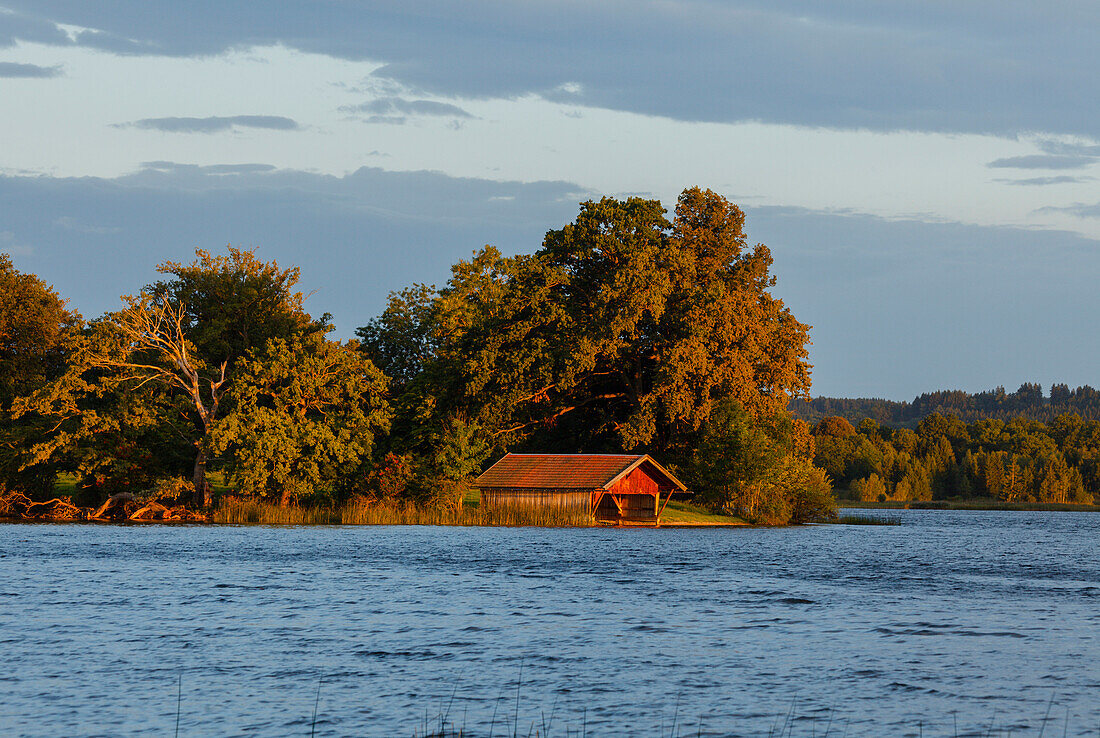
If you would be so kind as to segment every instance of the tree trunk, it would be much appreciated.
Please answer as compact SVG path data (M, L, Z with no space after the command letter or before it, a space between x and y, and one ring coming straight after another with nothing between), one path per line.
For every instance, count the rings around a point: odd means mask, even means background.
M209 507L212 503L212 494L206 476L206 463L207 459L205 447L200 440L194 468L193 482L194 486L194 504L201 509Z

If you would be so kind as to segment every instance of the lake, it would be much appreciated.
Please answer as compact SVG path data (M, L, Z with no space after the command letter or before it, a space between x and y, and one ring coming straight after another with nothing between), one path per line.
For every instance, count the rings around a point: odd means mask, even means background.
M172 735L191 736L409 736L438 728L442 717L468 734L629 736L762 735L848 736L1097 735L1100 730L1100 513L905 511L860 511L901 521L898 526L815 526L787 529L543 529L397 527L195 527L63 525L0 525L0 734L19 736L107 736Z

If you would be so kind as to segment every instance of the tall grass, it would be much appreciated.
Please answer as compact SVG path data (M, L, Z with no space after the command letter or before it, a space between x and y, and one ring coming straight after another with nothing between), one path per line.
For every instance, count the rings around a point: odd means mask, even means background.
M229 524L303 525L434 525L469 526L591 527L596 523L591 515L558 509L496 508L484 509L465 505L458 509L449 509L401 503L353 502L343 506L286 507L253 500L227 500L214 512L214 523Z

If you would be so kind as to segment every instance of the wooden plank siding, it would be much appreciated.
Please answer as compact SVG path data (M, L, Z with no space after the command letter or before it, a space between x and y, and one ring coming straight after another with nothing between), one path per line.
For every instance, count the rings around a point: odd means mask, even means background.
M556 490L515 488L482 488L481 493L481 503L487 507L496 507L501 508L512 507L526 509L531 508L556 509L584 514L591 512L591 493L585 490L565 489Z

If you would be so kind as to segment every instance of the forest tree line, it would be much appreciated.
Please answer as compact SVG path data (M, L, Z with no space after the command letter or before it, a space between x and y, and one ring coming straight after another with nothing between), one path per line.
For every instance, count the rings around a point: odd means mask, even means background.
M1050 503L1093 504L1100 496L1100 420L1086 420L1074 413L1062 413L1047 424L1020 416L1009 420L986 418L967 424L958 415L933 413L920 420L915 429L888 427L866 417L855 426L840 416L823 417L813 428L816 452L815 463L826 470L838 487L846 489L852 498L867 501L984 498L1014 503Z
M549 233L534 253L507 257L489 245L454 265L443 288L417 284L390 295L386 309L356 331L357 341L333 341L331 315L311 316L297 287L299 272L231 247L221 255L198 250L194 262L159 264L161 279L123 297L122 308L87 322L36 276L18 273L7 256L0 256L0 485L46 496L62 471L79 477L78 494L91 504L118 490L174 491L202 508L213 504L210 474L217 471L236 494L287 505L358 500L458 507L484 463L506 451L652 453L681 474L703 503L755 521L777 523L830 517L835 508L827 476L813 464L814 442L807 424L790 416L788 402L809 392L808 331L772 293L771 254L764 245L747 245L743 211L707 189L684 190L671 220L658 200L609 198L582 203L576 221Z
M1049 396L1044 396L1041 384L1028 382L1021 385L1017 391L1010 393L1003 387L976 393L954 390L923 393L910 402L880 399L816 397L806 402L791 403L795 416L812 423L829 416L840 416L855 424L867 417L882 425L913 428L925 417L934 413L953 415L968 423L986 419L1010 420L1021 417L1049 424L1060 415L1073 413L1086 420L1100 420L1100 391L1087 385L1072 389L1064 382L1051 385Z

